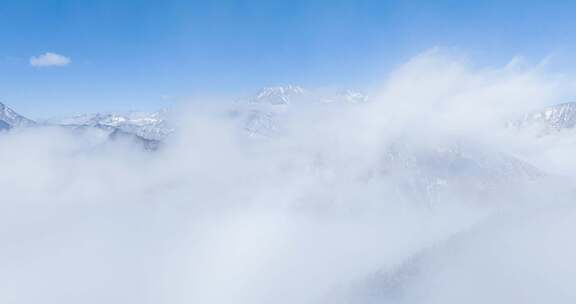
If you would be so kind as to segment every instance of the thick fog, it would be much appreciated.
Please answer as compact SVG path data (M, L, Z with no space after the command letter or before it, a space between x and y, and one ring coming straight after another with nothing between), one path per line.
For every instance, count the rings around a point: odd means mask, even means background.
M129 141L102 142L95 133L74 133L59 127L35 127L0 133L0 303L119 303L255 303L574 303L575 246L570 237L576 229L575 188L576 134L568 131L546 136L509 127L509 122L541 107L567 101L574 92L569 78L547 72L545 63L530 64L516 58L503 66L478 66L458 53L435 49L416 56L392 72L370 96L370 101L358 104L295 103L278 118L282 130L272 136L250 136L232 113L237 104L234 100L192 100L171 110L175 130L157 151L147 151Z

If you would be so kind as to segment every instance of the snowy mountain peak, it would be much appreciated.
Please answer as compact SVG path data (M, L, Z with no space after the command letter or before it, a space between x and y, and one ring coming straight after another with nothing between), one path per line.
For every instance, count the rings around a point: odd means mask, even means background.
M283 121L289 114L299 110L304 110L308 107L319 109L326 109L330 105L359 104L368 101L368 97L364 94L356 91L350 90L335 91L331 90L308 90L296 85L266 87L257 92L254 96L243 100L239 100L233 112L235 117L239 118L244 123L244 128L250 134L256 136L270 136L276 134L281 133L283 129Z
M160 111L151 113L143 112L113 113L106 113L84 114L58 119L53 119L47 122L53 124L71 126L99 126L112 127L128 133L134 134L146 139L155 140L160 140L165 138L173 130L167 126L166 118L167 112L165 109Z
M322 103L334 103L339 102L356 104L357 103L363 103L368 101L368 96L360 92L348 89L338 93L327 96L322 97Z
M3 122L1 128L5 129L15 127L22 127L31 126L35 125L35 122L17 113L13 110L2 103L0 103L0 121Z
M163 120L162 112L147 113L145 112L130 112L128 113L105 113L83 114L77 115L56 120L55 121L63 125L92 125L101 124L105 125L116 126L127 123L138 125L145 125L158 123Z
M343 97L344 97L346 101L354 103L363 102L369 101L368 100L368 96L365 95L365 94L355 91L353 91L348 89L343 93Z
M550 106L536 112L531 113L525 116L520 120L513 124L519 127L533 127L540 128L545 133L549 133L553 131L559 131L576 127L576 102L566 103Z
M265 103L275 105L287 105L291 103L291 99L295 97L304 95L306 91L302 87L298 86L290 85L285 86L280 86L266 87L260 90L256 95L250 102L257 103Z
M576 103L565 103L545 108L543 111L536 113L532 114L531 119L537 121L542 121L547 123L556 129L573 128L576 124Z

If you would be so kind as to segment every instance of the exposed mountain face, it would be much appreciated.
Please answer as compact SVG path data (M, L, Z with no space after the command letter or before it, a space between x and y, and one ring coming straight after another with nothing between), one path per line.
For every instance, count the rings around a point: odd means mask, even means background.
M9 124L3 121L0 121L0 131L7 130L8 130L12 127Z
M420 206L435 208L453 202L470 205L485 206L488 201L499 206L515 200L507 200L506 194L516 195L524 189L544 180L546 175L536 167L511 155L472 144L453 144L420 146L402 142L389 143L378 154L376 161L371 160L364 164L360 158L354 165L330 157L331 151L326 154L319 153L315 155L309 166L314 173L327 178L327 183L364 184L377 184L384 195L390 201L415 203ZM306 203L313 206L316 202L329 203L338 203L338 189L332 192L316 195Z
M471 204L475 201L481 202L502 200L503 189L520 189L544 176L544 173L535 167L511 155L479 147L472 144L464 145L457 144L432 148L416 148L409 146L398 144L388 148L379 169L381 173L392 175L394 181L401 181L401 189L414 200L430 204L438 202L467 198ZM471 193L475 194L473 198L468 198ZM464 197L458 197L461 193Z
M539 111L526 115L521 119L512 123L512 125L521 128L534 128L544 134L570 129L576 128L576 103L564 103L562 104L547 107Z
M97 124L95 125L58 125L61 127L73 132L79 136L84 138L88 138L92 146L104 145L113 142L121 142L131 144L142 147L144 150L155 151L161 146L161 141L142 137L136 134L124 131L116 127Z
M27 118L17 113L13 110L1 103L0 104L0 130L5 129L3 130L14 128L23 127L27 127L37 125L34 121Z

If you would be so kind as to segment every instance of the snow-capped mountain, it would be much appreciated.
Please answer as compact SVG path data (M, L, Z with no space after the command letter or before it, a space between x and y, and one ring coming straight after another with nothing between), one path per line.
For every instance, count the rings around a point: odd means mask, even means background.
M355 91L349 89L342 91L335 94L331 96L324 97L321 102L328 103L340 102L347 103L351 103L351 104L368 102L369 100L368 96L360 92Z
M330 162L330 158L324 159L321 152L317 155L312 167L319 172L330 171L327 175L334 174L374 182L385 180L390 181L390 197L397 195L399 199L409 197L410 201L416 201L432 205L436 202L459 199L454 195L474 193L477 201L496 200L503 189L510 189L534 182L546 175L532 165L513 156L470 143L464 144L455 138L453 142L434 147L423 147L400 140L387 146L381 153L381 161L355 172L333 172L338 165ZM320 111L330 110L337 106L357 106L368 101L367 95L349 90L334 94L321 94L307 90L297 86L286 86L264 88L246 101L238 103L234 111L234 118L238 120L240 126L251 136L273 139L277 136L286 134L286 128L290 128L293 116L312 109ZM326 201L332 200L327 196Z
M521 119L512 123L513 126L521 128L537 128L541 133L546 134L576 127L576 103L572 102L573 103L566 103L550 106L538 111L526 115Z
M27 127L37 125L34 121L27 118L17 113L13 110L2 103L0 103L0 130L4 129L8 129L20 127Z
M233 111L234 116L240 119L244 129L252 136L263 136L265 137L280 133L283 127L283 121L290 112L296 111L303 106L325 106L340 104L355 104L367 102L368 98L365 94L351 90L347 90L336 92L320 92L307 90L299 86L291 85L279 86L266 87L257 92L254 96L248 98L237 102L236 107Z
M152 115L147 115L138 113L134 113L128 116L122 116L110 114L81 115L60 121L53 120L49 121L37 122L27 118L1 103L0 104L0 130L8 130L16 128L59 126L71 131L79 135L94 139L96 144L102 144L109 141L122 141L126 142L130 141L136 144L141 145L148 150L156 150L161 142L150 137L164 135L160 129L159 125L165 120L160 118L161 112L155 113ZM144 133L147 137L139 135Z
M288 85L286 86L278 86L266 87L262 89L253 97L249 99L250 103L258 104L281 105L289 105L297 99L302 98L310 94L300 86Z
M463 144L454 141L454 143L442 146L428 147L416 147L402 143L391 144L384 152L381 163L373 171L372 176L393 177L389 179L398 182L399 190L410 196L412 200L432 204L436 202L454 200L461 193L469 194L474 193L475 199L482 202L502 199L503 189L511 189L524 186L528 183L535 182L546 175L542 171L528 163L508 154L492 150L471 143Z
M411 199L429 204L443 200L446 193L454 194L459 191L476 193L478 197L489 195L502 187L510 187L514 184L533 181L543 175L539 170L513 156L495 152L486 151L482 148L456 144L440 147L423 149L403 142L399 142L391 145L382 151L381 162L372 164L358 172L345 172L341 174L364 180L395 180L394 192L399 195L409 195ZM314 108L323 111L337 105L354 106L368 100L365 95L348 90L337 94L327 95L309 91L297 86L266 87L253 96L237 102L232 117L249 136L261 136L273 140L275 136L282 133L293 113ZM60 126L75 133L92 142L94 146L116 141L133 142L149 150L156 150L160 144L173 130L169 125L167 110L152 113L137 112L127 113L105 113L78 115L71 117L51 120L37 126L47 125ZM557 109L547 110L540 114L531 116L533 120L540 119L566 127L575 125L572 121L575 106L560 105ZM37 124L2 105L0 128L11 128L15 126L28 126ZM316 155L313 167L320 172L324 170L333 170L338 164L330 164L330 159L322 159L322 155Z
M239 119L243 129L251 135L268 136L278 133L281 128L283 117L289 112L306 104L319 105L341 103L355 104L368 101L368 97L361 93L350 90L346 90L333 93L321 93L305 89L295 85L287 85L283 86L276 86L264 87L255 94L237 101L233 110L233 116ZM156 112L100 113L86 114L50 119L43 122L47 124L74 127L88 126L95 127L111 127L149 140L162 141L175 130L170 126L167 109Z
M124 131L116 127L103 125L56 125L56 127L60 127L68 131L72 132L87 143L91 147L95 147L105 145L109 143L122 142L135 145L151 151L157 150L161 146L161 141L152 139L145 138L133 133Z
M274 86L262 88L259 92L247 100L252 104L283 106L304 102L313 103L332 103L336 102L353 103L359 103L368 101L368 97L362 93L348 89L348 90L333 92L323 92L307 90L302 87L294 85L288 85L284 86Z
M323 152L315 152L307 164L314 174L324 177L327 184L378 184L380 190L389 201L408 202L433 208L440 207L447 203L456 202L472 205L485 205L488 201L495 205L510 203L506 198L507 193L518 195L515 189L522 189L544 181L547 177L542 171L528 163L512 155L493 150L487 147L471 143L465 144L444 144L420 146L404 142L395 142L384 146L378 153L377 159L368 160L360 158L345 162L331 157L333 151L329 149ZM326 204L338 204L340 199L337 187L330 192L312 193L309 199L304 197L305 205ZM367 205L376 206L383 202L363 202Z
M173 131L168 125L166 119L166 109L160 111L151 113L141 112L117 113L105 113L85 114L62 118L49 120L48 123L67 126L97 126L112 127L119 130L136 135L149 140L163 140L167 135Z

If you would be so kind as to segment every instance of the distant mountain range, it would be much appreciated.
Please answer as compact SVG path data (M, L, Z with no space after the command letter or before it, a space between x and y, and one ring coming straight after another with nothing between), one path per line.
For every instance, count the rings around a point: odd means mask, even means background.
M541 171L531 165L512 156L479 148L456 144L417 151L405 143L399 142L389 147L384 152L381 163L367 172L363 172L356 178L385 178L389 176L401 177L393 179L402 192L429 203L440 199L444 193L454 193L453 189L464 189L477 192L479 196L487 195L494 189L534 180L543 175ZM135 112L127 113L107 113L87 114L38 122L24 117L0 103L0 130L32 127L55 126L83 134L92 130L111 141L122 140L134 141L148 150L156 150L174 130L170 125L167 110L150 113ZM319 107L337 104L352 105L369 102L369 98L364 94L348 90L333 94L319 94L297 86L279 86L264 88L251 97L236 102L230 117L239 123L240 127L250 136L272 137L282 131L284 117L291 111L297 111L302 105L311 103ZM567 103L549 107L537 112L531 113L512 123L516 127L539 127L544 133L576 128L576 103ZM328 160L322 160L316 169L322 171Z
M367 96L361 93L349 90L327 94L321 94L307 90L298 86L289 85L285 86L277 86L264 88L251 97L236 102L237 107L234 111L236 116L244 119L244 127L250 134L271 135L273 130L279 128L277 119L290 108L297 107L302 104L309 103L321 104L342 103L362 103L368 100ZM69 117L54 118L36 122L20 115L0 102L0 130L23 127L50 125L72 128L84 128L88 127L99 128L132 134L147 140L162 141L175 130L169 125L168 110L164 109L157 112L148 113L144 112L110 113L104 113L82 114Z
M324 94L307 90L298 85L265 87L251 97L237 101L231 115L235 119L239 120L244 129L251 135L262 136L271 136L279 132L282 128L282 119L288 111L295 111L302 105L356 104L369 102L368 96L357 91L347 90L334 93ZM164 109L157 112L148 113L142 112L81 114L69 117L54 118L42 121L34 121L23 116L0 102L0 130L7 130L15 128L52 125L73 128L99 128L134 135L143 139L154 141L162 141L173 132L174 128L169 125L168 110ZM516 120L509 124L517 128L535 128L544 134L576 128L576 103L565 103L547 107L541 110L527 114Z
M19 114L2 103L0 103L0 131L8 131L14 129L18 129L34 127L61 127L79 133L84 133L91 129L99 132L98 134L111 141L124 140L133 141L141 145L148 150L154 150L158 148L160 144L159 138L170 129L162 127L164 120L159 117L161 112L150 114L129 114L125 115L115 114L103 114L81 115L60 120L34 121Z
M167 110L150 113L140 112L116 113L106 113L84 114L74 116L48 120L43 122L51 125L76 126L105 127L136 135L149 140L162 140L173 131L167 124Z

